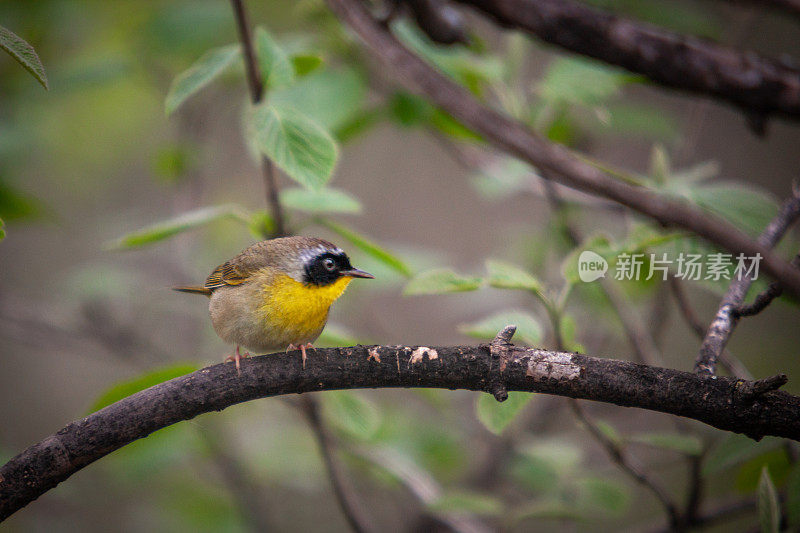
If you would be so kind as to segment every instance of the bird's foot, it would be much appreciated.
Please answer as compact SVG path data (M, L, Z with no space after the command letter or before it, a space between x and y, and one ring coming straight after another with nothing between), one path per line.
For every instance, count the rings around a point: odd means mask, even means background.
M306 350L311 349L316 350L312 343L308 343L302 344L298 346L294 345L293 343L288 345L286 352L288 353L289 350L294 350L298 349L301 351L302 361L302 366L304 370L306 366L307 354Z
M244 352L244 354L240 354L240 347L241 346L237 345L234 351L234 355L227 357L224 362L234 361L237 370L237 374L241 374L240 367L240 359L246 358L250 356L249 352Z

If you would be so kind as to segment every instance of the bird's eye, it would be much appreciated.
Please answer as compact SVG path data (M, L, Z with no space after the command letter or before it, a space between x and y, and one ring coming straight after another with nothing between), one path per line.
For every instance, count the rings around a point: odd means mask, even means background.
M327 258L323 261L323 265L327 270L332 271L335 269L336 264L334 260L330 258Z

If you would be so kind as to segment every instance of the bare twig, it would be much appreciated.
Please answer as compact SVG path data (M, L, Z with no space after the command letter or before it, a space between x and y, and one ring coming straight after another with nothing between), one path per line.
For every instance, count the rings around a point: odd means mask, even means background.
M315 398L308 396L303 396L300 401L301 407L315 435L336 497L348 523L356 533L367 533L376 531L371 518L367 514L353 488L348 481L343 466L336 455L336 447L328 430L321 418L319 405Z
M231 0L235 16L240 39L244 53L246 75L252 102L257 105L263 98L264 87L253 44L252 36L246 12L242 0ZM273 164L266 156L262 156L262 172L266 190L267 199L275 224L275 237L286 235L285 221L282 207L279 199L278 188L275 169Z
M762 57L751 51L741 51L700 38L673 33L659 27L631 20L570 0L461 0L461 3L472 5L493 18L501 25L525 31L557 46L616 65L646 76L660 85L713 97L762 116L777 114L794 119L800 118L800 71L773 59Z
M264 532L274 529L269 519L259 486L252 481L236 456L230 453L227 445L223 441L222 433L211 428L204 427L199 429L197 433L202 438L212 455L212 459L216 465L223 480L230 491L236 504L239 508L242 516L254 532Z
M242 362L240 375L233 364L217 364L144 390L72 423L19 454L0 469L0 519L5 518L90 463L135 440L174 423L252 399L294 393L349 388L402 387L435 387L453 389L488 390L487 376L499 371L486 345L438 347L402 346L365 346L319 349L304 371L298 352L291 352L252 357ZM740 432L758 439L766 434L800 440L800 398L778 390L766 393L755 402L741 400L732 393L743 381L725 377L708 379L697 374L572 353L510 347L509 360L502 374L506 389L560 395L658 411L694 419L724 430ZM378 354L379 358L369 358L370 352Z
M676 505L663 487L646 473L641 466L635 464L631 458L626 456L620 446L608 437L592 419L586 414L577 400L570 400L569 404L575 415L586 427L593 436L602 446L610 457L620 468L637 482L652 492L663 506L669 518L670 525L674 527L681 523L681 517Z
M732 281L726 293L723 297L715 317L707 331L695 364L695 372L707 375L714 375L716 371L716 363L738 322L737 310L742 306L748 290L754 280L754 276L741 274ZM768 225L759 237L757 242L766 247L773 247L785 233L789 227L800 215L800 194L796 193L783 203L778 214ZM794 265L790 263L789 267L795 269Z
M670 290L678 306L681 315L686 323L689 327L701 341L705 338L705 329L690 302L681 282L675 276L670 276L668 279ZM753 380L753 376L740 360L736 357L725 347L718 357L718 362L733 376L743 379Z
M383 470L387 471L397 478L420 502L427 506L437 501L444 492L435 479L412 462L390 449L376 448L358 450L358 455ZM464 513L454 512L436 513L436 519L453 531L459 533L488 533L490 529L474 517Z
M749 257L762 256L761 268L782 284L787 291L800 296L800 272L763 245L752 240L736 228L712 214L679 201L666 198L658 193L617 180L607 175L601 170L579 158L565 148L542 139L524 125L483 105L466 90L449 79L407 49L379 23L375 21L364 5L357 0L327 0L332 10L366 42L372 52L395 71L402 84L421 89L431 101L480 134L495 146L532 164L542 170L551 170L555 179L568 186L608 198L633 209L667 226L685 228L733 253L742 253Z
M780 285L772 281L766 289L757 295L752 304L742 304L734 311L738 318L756 315L762 311L771 304L773 300L781 296L783 291ZM800 270L800 253L798 253L790 263Z
M727 0L731 3L747 3L756 6L762 6L778 10L778 9L782 10L791 15L800 19L800 0Z

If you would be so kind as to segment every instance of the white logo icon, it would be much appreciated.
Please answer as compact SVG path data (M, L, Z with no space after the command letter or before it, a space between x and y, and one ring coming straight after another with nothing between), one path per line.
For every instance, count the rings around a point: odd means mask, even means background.
M592 251L582 251L578 259L578 275L582 282L591 282L604 277L608 269L608 262L600 255Z

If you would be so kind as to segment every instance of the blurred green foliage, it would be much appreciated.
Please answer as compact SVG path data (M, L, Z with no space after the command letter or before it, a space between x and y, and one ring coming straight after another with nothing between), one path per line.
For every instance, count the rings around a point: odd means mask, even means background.
M715 251L698 240L638 219L633 222L599 212L591 202L571 201L540 228L525 228L525 237L505 237L491 258L457 266L437 250L414 250L384 243L351 227L356 214L392 208L392 199L371 207L357 191L332 185L343 148L382 127L432 136L455 153L470 153L471 184L478 200L497 205L534 195L538 169L491 149L480 136L425 99L387 83L319 1L251 4L256 50L265 89L264 102L250 106L230 5L212 0L136 4L51 0L0 5L0 23L22 31L48 65L50 92L32 91L29 76L15 64L0 63L0 91L9 102L0 113L0 237L8 246L18 225L82 219L82 208L70 209L74 198L125 205L131 191L127 180L145 181L165 199L150 210L112 213L103 219L113 249L139 250L123 256L134 265L158 242L177 256L188 241L198 265L218 260L218 248L273 234L276 223L255 190L242 192L228 185L227 162L209 128L227 114L237 115L239 140L257 160L267 155L293 183L279 192L293 229L331 232L352 247L361 265L380 276L393 295L439 295L452 317L452 333L489 341L506 324L517 324L516 343L553 347L558 337L567 350L602 345L618 334L609 304L596 287L579 282L576 257L588 248L607 260L612 273L620 253ZM330 425L360 484L403 496L421 483L436 495L416 507L437 516L472 515L515 531L543 527L612 530L633 528L641 490L588 451L585 434L572 434L560 427L535 430L538 419L564 424L560 412L538 412L543 396L512 392L503 404L483 392L467 396L424 390L409 394L338 391L321 394L325 422ZM680 168L671 160L682 126L672 114L628 94L643 79L588 59L560 56L519 34L477 36L471 46L436 46L407 20L392 25L405 44L484 102L520 120L553 141L582 151L596 141L653 143L649 168L638 174L604 167L619 179L695 205L756 235L778 209L774 197L754 186L721 179L714 161ZM210 472L221 459L208 443L207 418L163 429L112 454L103 470L117 491L134 501L156 530L246 531L235 488ZM672 468L684 456L701 457L704 481L730 480L714 493L757 495L762 531L775 531L781 506L793 528L800 524L800 471L784 441L704 432L677 433L657 426L631 429L625 420L597 420L597 426L620 450L659 454L656 467ZM231 409L233 420L247 420L223 448L240 461L249 479L265 491L286 491L301 500L327 483L315 443L291 406L273 402ZM701 7L686 2L593 0L594 5L676 30L719 36L721 25ZM151 271L173 272L172 258L132 281L129 271L95 264L72 277L85 293L112 295L152 282ZM190 364L156 367L150 364L98 394L92 410L197 368ZM388 331L351 331L331 323L319 339L319 346L351 346ZM613 281L635 305L655 299L660 280ZM499 440L506 454L484 487L474 481L475 471ZM583 241L574 247L564 236L565 222L588 228ZM690 287L721 293L727 284L701 280ZM41 65L24 64L46 85ZM530 55L544 58L540 69L530 69ZM141 312L146 316L163 303L152 303ZM468 301L480 312L459 308ZM783 507L775 494L785 491Z

